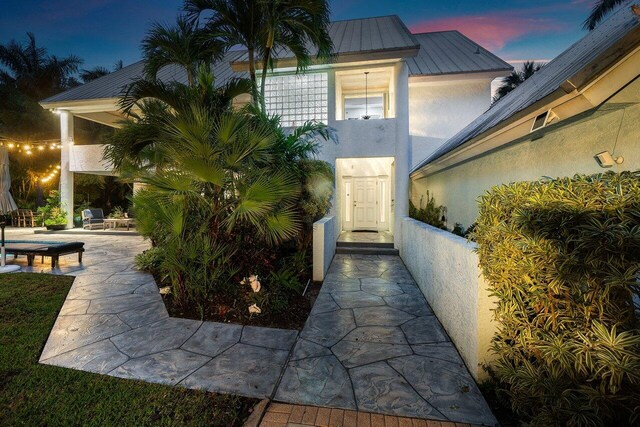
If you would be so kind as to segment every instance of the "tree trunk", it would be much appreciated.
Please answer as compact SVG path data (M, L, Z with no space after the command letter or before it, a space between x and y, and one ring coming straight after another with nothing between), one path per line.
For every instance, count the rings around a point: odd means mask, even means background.
M255 57L253 48L248 48L249 66L250 78L252 85L252 100L254 105L258 106L258 100L257 81L256 76Z
M261 83L260 94L260 101L262 110L266 115L265 91L266 81L266 77L271 54L271 47L267 46L265 54L263 59L263 63Z

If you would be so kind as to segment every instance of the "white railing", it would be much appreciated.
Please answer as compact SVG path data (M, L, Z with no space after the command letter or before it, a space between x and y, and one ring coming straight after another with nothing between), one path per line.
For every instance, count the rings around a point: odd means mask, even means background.
M103 154L105 145L73 145L70 150L69 163L69 168L70 172L88 173L107 175L113 175L113 168L107 161L103 160Z
M341 157L361 157L365 155L369 157L390 156L395 156L397 133L396 134L397 123L396 119L371 119L369 120L352 120L332 121L329 125L336 130L339 139L340 153Z

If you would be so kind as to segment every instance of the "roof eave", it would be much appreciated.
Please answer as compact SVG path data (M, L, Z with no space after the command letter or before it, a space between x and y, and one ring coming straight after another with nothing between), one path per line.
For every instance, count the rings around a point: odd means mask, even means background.
M409 77L411 83L428 82L433 82L450 80L473 79L471 80L488 79L493 79L507 76L512 72L512 68L500 68L498 69L479 70L469 71L465 71L449 73L418 74L411 74Z
M381 50L361 51L350 53L336 54L331 61L326 61L314 59L310 65L328 65L377 60L400 59L417 56L420 46L418 45L402 48L397 48ZM293 58L274 59L273 64L273 69L284 68L288 68L297 67L297 60ZM231 66L234 72L249 71L249 61L232 61Z

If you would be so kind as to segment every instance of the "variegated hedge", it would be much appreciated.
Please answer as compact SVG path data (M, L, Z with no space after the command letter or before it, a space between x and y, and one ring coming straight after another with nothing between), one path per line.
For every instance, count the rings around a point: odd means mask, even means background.
M483 272L499 302L494 314L500 328L493 341L493 349L499 357L492 370L510 398L514 410L534 425L635 425L640 422L640 336L638 311L634 304L634 294L637 302L640 267L640 172L625 172L530 182L520 182L496 187L482 197L480 213L473 237L477 242L480 262Z

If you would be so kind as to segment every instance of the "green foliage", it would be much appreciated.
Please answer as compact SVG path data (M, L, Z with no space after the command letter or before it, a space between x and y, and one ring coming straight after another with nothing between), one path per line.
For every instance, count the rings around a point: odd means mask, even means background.
M122 207L118 206L117 206L115 207L114 207L109 215L109 218L114 219L122 219L126 218L128 214L127 213Z
M138 270L144 271L153 274L159 274L162 261L163 257L163 250L158 247L153 247L135 256L135 265Z
M304 231L312 228L312 221L328 211L334 174L328 164L309 159L317 147L316 137L328 134L325 125L310 123L288 135L280 128L278 117L269 117L252 108L236 111L231 109L230 96L243 85L216 90L209 68L199 67L194 86L141 81L134 83L122 103L123 109L131 114L131 118L112 138L112 145L105 155L121 170L147 186L132 197L138 231L162 251L158 256L157 271L171 286L177 304L205 304L214 292L237 292L238 287L229 288L228 284L240 281L238 274L259 274L266 277L275 267L276 260L288 255L295 242L304 250ZM135 104L140 112L132 113Z
M418 220L438 228L446 230L445 221L445 217L446 207L439 205L437 205L433 196L431 196L427 190L426 199L426 204L423 196L420 198L420 207L416 207L410 200L409 216L414 219Z
M45 206L38 208L38 213L40 214L42 222L47 226L58 225L66 225L67 223L66 213L63 208L61 202L59 191L52 190L49 195L46 201L47 202Z
M483 272L498 303L494 313L499 326L492 348L498 357L491 370L509 395L514 410L535 426L630 425L640 423L640 332L637 312L634 308L633 297L638 297L638 276L640 272L640 172L623 172L532 182L520 182L494 188L481 198L479 219L473 232Z

